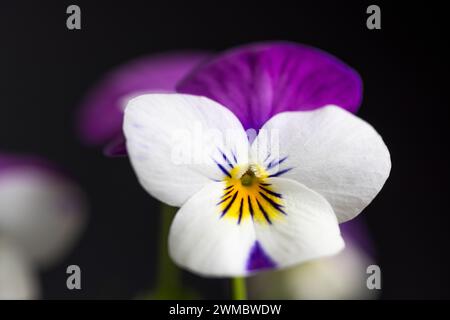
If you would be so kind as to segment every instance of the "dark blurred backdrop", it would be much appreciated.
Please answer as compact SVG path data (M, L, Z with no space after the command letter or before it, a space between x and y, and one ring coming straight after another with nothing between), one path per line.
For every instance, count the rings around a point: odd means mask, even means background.
M126 159L107 159L96 149L88 148L79 143L74 128L74 112L83 95L106 71L134 57L162 51L182 49L202 49L216 51L258 40L289 40L309 44L326 50L342 59L359 71L364 81L364 100L359 115L370 122L382 135L391 152L393 165L391 176L382 192L364 212L377 247L377 257L383 273L383 298L450 298L450 219L448 205L450 176L447 133L449 129L448 78L449 72L448 51L449 33L445 31L445 10L436 4L421 5L408 1L394 5L387 2L314 1L296 1L295 6L278 1L265 4L261 1L246 5L226 2L211 2L207 5L148 1L104 1L17 1L0 4L0 150L41 154L65 166L88 193L92 207L89 225L77 247L60 265L42 273L45 298L132 298L153 286L155 280L158 227L158 204L141 189ZM227 298L227 282L201 279L187 273L185 281L212 298ZM68 264L79 264L83 273L82 291L67 291L65 269ZM82 31L69 31L66 27L66 7L71 4L80 5L82 13ZM382 30L367 30L366 25L366 9L369 4L379 4L382 14Z

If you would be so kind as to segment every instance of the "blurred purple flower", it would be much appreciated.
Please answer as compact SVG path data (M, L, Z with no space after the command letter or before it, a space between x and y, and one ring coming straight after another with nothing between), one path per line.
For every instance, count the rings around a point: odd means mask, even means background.
M205 52L177 52L149 56L134 60L119 67L108 74L88 94L82 103L79 111L77 124L79 134L85 143L91 145L106 145L104 151L106 155L113 156L126 155L122 131L123 115L123 110L128 100L133 97L144 93L155 92L173 92L177 82L195 67L208 57Z
M128 100L143 93L175 91L176 86L178 92L206 96L226 106L239 117L245 128L259 129L263 123L276 113L292 110L307 110L314 109L330 104L337 105L352 112L356 112L360 104L362 96L362 81L355 71L333 56L318 49L288 42L274 42L253 44L235 48L218 55L208 63L204 63L208 55L202 52L182 52L154 55L138 59L125 64L106 75L102 81L92 89L81 104L77 122L79 134L84 142L91 145L105 145L104 154L111 156L125 155L126 151L122 132L123 110Z
M326 105L336 105L352 112L356 112L362 100L362 82L357 72L333 56L318 49L299 44L284 42L267 42L248 45L229 50L206 63L196 69L176 86L178 92L208 97L227 107L239 118L245 129L258 129L275 114L286 111L297 111L317 109Z
M4 172L8 170L15 170L23 167L27 168L28 167L39 168L39 170L45 171L50 174L63 175L62 169L56 166L45 159L41 157L33 155L22 156L14 155L10 154L0 153L0 176Z

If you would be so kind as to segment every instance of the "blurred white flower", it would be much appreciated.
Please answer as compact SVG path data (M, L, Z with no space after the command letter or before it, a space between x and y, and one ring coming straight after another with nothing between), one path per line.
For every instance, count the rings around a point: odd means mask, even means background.
M19 300L28 299L37 299L39 296L39 288L38 279L34 269L31 264L22 253L18 247L4 237L0 237L0 300L11 299Z
M352 239L343 233L346 244L346 248L337 255L318 259L295 266L285 270L261 273L247 279L250 299L269 299L330 300L353 299L375 299L378 294L378 290L369 290L366 285L367 275L366 270L369 265L374 264L373 258Z
M86 219L87 203L84 195L80 188L69 179L44 162L33 159L0 156L0 234L3 242L13 243L17 248L15 255L10 254L0 259L3 267L1 278L9 279L8 282L0 282L0 292L2 292L2 298L12 298L21 297L18 293L10 289L17 281L17 291L27 286L12 273L10 278L6 273L16 269L18 273L27 274L33 274L25 271L34 268L45 268L55 264L71 249L81 232ZM22 293L23 298L36 298L36 293L27 295ZM30 275L22 278L29 279ZM8 297L7 292L11 293ZM16 258L20 256L24 258Z

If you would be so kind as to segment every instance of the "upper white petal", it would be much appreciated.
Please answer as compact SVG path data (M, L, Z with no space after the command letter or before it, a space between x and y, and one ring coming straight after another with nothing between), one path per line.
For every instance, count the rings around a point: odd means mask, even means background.
M366 122L339 107L333 106L328 106L313 111L303 112L287 112L276 115L265 124L252 146L254 156L260 159L265 155L270 155L274 162L287 158L279 167L275 166L270 172L291 168L293 169L283 174L283 177L294 179L324 196L332 206L340 222L350 220L362 211L380 191L389 175L391 164L389 152L380 135Z
M223 174L213 160L220 160L224 151L229 159L234 155L239 157L238 162L246 162L248 155L248 140L241 124L234 114L216 102L204 97L180 94L146 94L131 100L125 110L124 127L128 153L135 171L143 187L152 195L162 201L174 206L180 206L191 196L212 180L219 180Z

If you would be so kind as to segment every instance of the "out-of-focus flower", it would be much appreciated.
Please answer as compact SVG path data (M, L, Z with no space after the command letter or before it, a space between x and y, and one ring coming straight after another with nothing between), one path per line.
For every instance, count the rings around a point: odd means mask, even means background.
M129 99L141 94L151 92L173 92L177 82L195 67L207 58L207 54L202 52L175 52L150 56L134 60L121 66L104 77L102 81L91 90L82 103L77 123L80 136L85 143L92 145L106 145L104 153L111 156L123 155L126 151L123 142L122 126L123 120L123 111Z
M6 298L5 288L11 286L16 281L14 277L22 277L24 282L18 282L18 289L28 287L25 283L30 277L29 268L44 268L58 262L71 248L79 236L86 218L87 206L85 196L77 185L46 161L36 158L0 155L0 242L5 243L3 249L1 278L8 278L7 272L16 269L18 273L11 273L10 282L0 282L0 291ZM36 297L35 284L30 284L30 297ZM12 290L12 298L22 296L21 290L16 296ZM11 243L16 247L12 250ZM21 264L21 267L12 267ZM23 293L24 298L29 297ZM9 261L6 257L12 257Z
M367 244L369 240L360 221L354 220L343 224L342 234L347 247L337 255L318 259L283 270L277 271L260 273L247 279L249 297L254 299L373 299L377 297L378 290L369 290L366 285L367 275L366 271L368 266L374 264L373 249Z
M0 236L0 300L13 300L36 299L39 297L40 293L38 280L35 269L27 258L18 247L5 237Z
M86 218L86 200L84 194L77 185L45 161L34 158L27 159L0 155L0 233L4 236L12 238L24 251L26 255L34 262L43 267L55 263L72 246L79 235Z
M336 59L316 49L287 43L250 46L231 51L200 67L178 86L178 90L190 94L147 94L132 99L125 110L124 131L130 160L142 185L151 195L172 206L181 206L173 221L169 239L170 254L176 263L194 272L208 276L240 276L267 269L282 268L339 252L344 246L337 224L355 217L367 206L381 189L390 172L390 155L382 139L370 125L345 110L355 111L361 99L361 83L356 73ZM249 140L244 129L260 129L257 138Z

